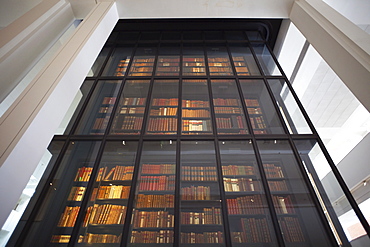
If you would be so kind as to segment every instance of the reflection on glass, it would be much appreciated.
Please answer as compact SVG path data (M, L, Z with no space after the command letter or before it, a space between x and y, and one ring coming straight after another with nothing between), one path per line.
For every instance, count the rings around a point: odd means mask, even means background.
M128 239L128 246L145 246L142 244L162 244L159 246L173 246L174 232L174 204L176 164L176 142L169 141L165 142L144 142L142 151L137 184L135 195L133 214L131 220L130 231Z
M117 98L118 92L121 85L121 81L115 80L104 80L99 81L84 111L84 113L76 129L75 134L103 135L108 125L109 120L115 103Z
M159 76L177 76L179 75L180 67L180 58L178 54L180 53L179 48L180 47L174 46L166 46L164 45L160 48L157 62L156 75Z
M185 135L208 134L212 134L212 128L210 111L208 91L207 82L206 80L183 80L182 85L182 134Z
M63 122L67 122L69 123L67 127L65 128L64 135L65 135L69 134L77 118L92 87L94 83L94 81L90 80L86 80L82 85L78 92L77 92L74 100L69 109L70 109L66 115L63 120ZM67 114L71 112L74 112L73 116ZM70 118L70 120L69 121L66 119ZM65 127L60 127L61 129ZM72 109L76 109L74 111Z
M238 76L260 75L260 72L258 68L254 58L249 47L245 45L241 44L230 44L230 48L235 68Z
M184 44L183 50L183 54L182 73L185 76L202 76L206 75L205 61L203 48L200 46L196 46L200 44L196 44L192 45L190 44Z
M29 246L49 246L54 243L69 243L72 234L72 230L75 225L78 214L79 215L81 203L85 195L88 182L93 171L93 166L100 146L100 142L80 141L82 142L71 142L68 147L60 164L57 172L50 183L50 185L35 219L36 219L32 224L32 230L28 236L27 235L24 242ZM57 217L48 217L51 215L57 215Z
M211 80L213 100L215 114L216 118L217 130L218 134L247 134L248 132L246 122L241 103L235 80Z
M181 40L181 32L164 32L163 31L161 40Z
M144 116L145 108L147 97L150 81L148 80L127 80L125 83L122 95L119 102L118 108L117 108L110 134L120 135L123 134L140 134L142 126Z
M209 45L207 48L208 62L209 69L211 77L212 76L234 75L233 74L233 73L230 61L229 56L225 47L217 47Z
M299 108L297 103L288 87L286 82L282 79L275 79L273 80L268 80L268 83L273 93L281 113L288 128L291 134L313 134L300 109Z
M286 245L305 246L309 244L312 246L332 246L333 236L330 234L324 219L320 218L317 208L308 190L307 185L299 168L300 165L295 158L288 141L280 140L266 141L257 141L262 161L265 174L267 178L272 198L283 238Z
M108 61L102 74L102 76L124 76L128 67L132 53L132 47L120 47L116 49L110 57Z
M253 149L252 143L247 141L219 141L224 188L226 195L226 199L228 210L228 215L231 238L233 246L245 246L241 243L263 243L263 246L277 246L276 240L272 226L271 219L269 214L264 191L262 187L260 174Z
M150 107L149 118L147 125L147 134L153 134L157 135L168 134L176 134L177 130L177 126L178 94L178 80L155 80L153 87L151 103Z
M348 240L353 242L354 247L356 244L356 239L367 234L366 233L358 218L354 213L345 195L333 173L321 149L316 140L310 139L312 140L295 140L294 142L298 150L307 174L318 198L321 206L330 225L332 231L339 245L348 246ZM365 237L360 240L365 246L370 244L369 238ZM363 197L358 202L359 204L365 200ZM357 194L354 190L352 193Z
M129 73L129 76L151 76L153 71L154 62L155 56L155 48L145 47L140 47L136 50L135 54L132 65L131 65Z
M241 31L226 31L225 34L226 37L224 37L228 40L245 40L246 38L245 33Z
M193 246L204 246L204 244L215 246L225 246L222 217L222 212L215 156L214 143L209 141L191 141L187 142L183 141L181 144L181 163L180 210L180 246L188 246L188 244L193 244Z
M267 90L263 80L240 80L240 84L243 92L244 99L253 130L255 134L283 134L284 132L283 128L275 109L269 94Z
M257 44L253 45L253 48L260 64L265 75L277 75L281 76L281 73L278 68L271 54L266 45L262 44Z
M82 225L79 235L78 243L83 244L111 244L108 246L119 246L122 238L122 233L126 216L127 206L133 175L137 148L137 142L123 142L108 142L105 147L95 180L92 193L89 200ZM73 187L69 196L71 200L81 201L82 187Z
M93 77L98 76L98 72L99 73L102 66L104 62L105 61L110 49L108 48L103 48L102 50L95 61L92 67L87 76L89 77Z
M260 31L246 31L246 33L248 37L249 40L252 41L262 41L263 39L260 33L258 32Z

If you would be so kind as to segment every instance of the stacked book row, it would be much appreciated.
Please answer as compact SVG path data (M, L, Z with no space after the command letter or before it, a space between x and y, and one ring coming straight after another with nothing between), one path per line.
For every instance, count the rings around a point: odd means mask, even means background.
M175 174L176 168L174 164L143 164L142 167L141 174Z
M92 167L81 167L80 169L79 167L75 177L74 181L86 182L89 181L91 174L91 173L93 169Z
M181 188L181 199L184 200L209 200L211 199L210 188L209 186L191 186L189 187L185 187Z
M213 208L203 208L203 212L181 212L181 224L194 224L198 225L215 224L220 224L222 223L221 218L221 209L212 207Z
M86 190L86 187L77 187L73 186L71 190L67 200L70 201L82 201L83 196Z
M133 219L133 227L144 228L164 228L173 227L174 225L174 215L171 214L167 211L135 211Z
M100 234L86 233L85 237L81 235L79 238L78 243L87 243L91 244L96 243L120 243L122 235L104 234Z
M111 168L107 167L104 167L100 168L97 177L96 181L108 181L127 180L131 180L133 175L134 167L132 166L121 166L117 165L117 166Z
M215 113L218 114L241 114L242 112L240 107L215 107L214 110L215 108Z
M281 181L268 181L269 189L272 191L287 191L288 189L285 181L283 180Z
M215 98L214 100L213 98L214 105L217 106L239 106L238 100L236 99L229 99L219 98Z
M132 230L131 236L130 243L173 243L173 231L171 230L150 231L136 231Z
M61 216L59 221L57 225L59 227L73 227L75 223L77 216L79 212L80 208L79 206L71 207L67 206Z
M143 107L122 107L120 110L120 114L144 114L145 108Z
M102 130L106 129L107 126L109 121L109 116L102 118L96 118L94 124L92 128L94 130Z
M227 204L228 212L230 215L241 214L264 214L265 212L265 206L263 203L260 195L254 195L250 196L238 197L234 199L227 199Z
M200 132L201 131L211 131L212 129L211 125L210 120L193 120L183 119L182 122L182 131Z
M98 188L94 188L93 193L92 191L91 199L92 201L98 199L127 199L129 196L130 190L130 186L114 185L111 185L107 186L101 186Z
M239 243L267 243L271 242L271 238L266 218L259 219L257 218L241 218L241 222L242 232L231 232L232 242Z
M295 212L293 204L291 200L290 196L273 196L273 200L276 212L279 214L294 214Z
M205 232L201 233L191 232L181 232L180 240L182 244L183 243L195 244L199 243L202 244L206 243L213 244L224 243L223 235L224 234L220 231L216 232Z
M202 109L198 110L194 110L184 109L182 111L182 117L210 117L210 113L209 110Z
M254 191L258 191L260 190L258 181L248 178L224 178L224 187L226 192L241 192Z
M261 116L256 117L258 116L254 117L250 117L251 124L253 129L260 128L258 129L262 129L266 128L266 123L265 125L264 118Z
M176 176L173 175L169 176L141 176L140 179L139 190L142 191L174 191L175 187L175 177Z
M177 107L161 107L158 109L151 109L150 111L150 115L153 116L176 116L177 114Z
M189 107L200 108L205 108L209 107L209 103L208 101L196 100L182 100L182 107L187 107L191 108Z
M264 170L267 178L284 178L284 175L281 167L274 164L263 164Z
M97 204L93 204L95 205L88 207L85 217L83 225L85 227L90 224L123 224L124 222L126 211L126 206L120 205L105 204L101 205Z
M175 118L152 118L150 119L149 120L148 127L148 131L177 131L177 119Z
M242 116L232 116L228 118L220 118L218 117L216 118L217 128L222 129L244 129L245 127L245 125Z
M158 195L152 195L138 194L137 197L136 208L173 208L174 206L174 195L172 194Z
M283 234L284 240L287 242L304 242L305 240L299 223L298 218L290 217L283 217L279 219L279 223L281 227Z
M130 116L126 116L128 115L124 116L121 127L121 130L140 130L142 126L143 118L144 117Z
M126 97L122 99L121 104L124 105L144 105L146 101L146 98L138 98L140 97L130 98Z
M152 101L152 106L177 106L178 104L178 98L154 98Z
M181 180L184 181L217 181L217 176L216 167L214 166L205 166L207 167L199 166L182 166Z
M255 175L255 170L254 166L247 166L231 165L225 166L227 165L223 165L222 168L222 172L224 176L234 175L232 176L239 175L246 175L244 176L251 175Z

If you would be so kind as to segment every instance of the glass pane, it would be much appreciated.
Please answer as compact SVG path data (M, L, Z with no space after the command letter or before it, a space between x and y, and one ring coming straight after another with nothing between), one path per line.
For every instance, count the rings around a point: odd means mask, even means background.
M239 44L230 44L230 48L235 68L238 76L260 75L260 72L258 68L254 58L249 47L245 45Z
M262 41L263 39L259 32L257 31L246 31L246 33L248 37L249 40L252 41Z
M185 135L210 134L212 134L212 127L208 91L207 80L183 80L182 85L182 134Z
M99 73L102 66L105 61L108 54L110 50L109 48L103 48L102 50L95 61L92 67L87 76L89 77L93 77L98 76Z
M181 40L181 33L179 32L163 32L162 35L162 40Z
M59 168L50 185L42 204L32 225L32 230L30 235L26 237L24 242L29 246L50 246L50 243L58 244L69 243L72 231L75 224L86 189L88 183L93 170L93 166L100 146L100 142L84 142L71 142L68 147L60 164ZM78 190L78 193L73 193ZM50 217L51 215L57 217Z
M291 134L312 134L311 130L300 109L299 109L298 105L285 81L286 80L280 80L277 79L273 80L268 80L268 83L274 95L277 104L283 117L286 124Z
M205 39L208 40L224 40L224 36L222 31L208 31L206 32L205 33Z
M154 61L156 49L155 48L145 47L138 47L136 51L133 62L130 68L129 75L130 76L151 76L153 71Z
M142 32L140 37L140 41L155 41L159 40L160 34L159 32Z
M263 80L240 80L240 84L243 92L244 97L244 101L247 107L249 118L251 122L252 127L255 134L283 134L284 130L275 109L272 101Z
M147 127L147 134L163 135L164 134L176 134L177 130L177 121L178 99L178 90L179 84L178 80L155 80L154 82L148 122Z
M239 31L226 31L225 33L226 39L231 40L245 40L246 38L245 34L243 33L245 32Z
M224 188L226 195L226 199L228 210L229 227L233 246L246 246L240 243L263 243L263 246L277 246L276 238L273 229L271 219L266 201L266 196L261 183L261 178L253 149L252 142L244 141L219 141Z
M307 174L318 198L320 199L321 206L331 227L331 229L339 245L348 246L348 240L351 241L352 246L366 246L370 245L370 240L367 235L358 218L355 214L337 180L334 176L332 171L321 149L316 140L295 140L294 142L298 150ZM369 201L368 196L361 195L358 202L361 209L365 215L368 214L368 207L361 208L362 203L366 205ZM369 190L362 184L358 190L364 189L365 195ZM355 197L359 191L351 191Z
M200 41L198 40L203 40L203 36L201 31L185 32L187 31L183 32L183 39L186 40L195 40Z
M180 67L180 50L178 46L162 46L159 51L158 62L157 60L156 76L177 76L179 75Z
M136 42L139 36L139 32L120 32L117 40L117 44L126 43L131 42L129 43L133 43Z
M211 77L212 76L216 76L233 75L233 73L230 61L229 56L225 47L220 47L209 44L207 48L208 62L209 69Z
M90 80L85 80L78 92L76 94L75 98L68 111L65 117L64 118L63 122L69 122L69 123L64 132L64 136L65 135L69 134L83 106L92 87L93 87L94 81ZM73 112L73 116L71 115Z
M204 52L203 47L198 44L184 44L183 51L183 63L182 72L184 76L202 76L206 75Z
M176 163L176 142L168 141L167 142L161 141L149 142L144 142L141 157L138 180L136 188L133 213L131 221L129 237L128 238L128 246L173 246L174 218L175 185Z
M83 224L79 234L78 243L83 246L87 244L109 244L109 246L120 246L125 219L128 201L133 175L136 156L137 142L108 142L105 147L102 158L99 165L99 169L93 185L93 190L88 203L84 218ZM73 187L70 194L71 200L80 201L81 187Z
M181 201L180 206L180 246L202 246L225 246L224 239L222 214L224 213L221 204L220 192L218 184L218 178L214 146L214 142L204 141L191 141L187 142L183 141L181 144L181 180L180 197Z
M137 135L141 133L141 131L146 103L150 81L148 80L127 80L125 83L122 95L119 102L118 108L117 108L110 134L120 135L123 134L135 134Z
M261 45L253 45L253 48L255 52L263 71L265 75L276 75L280 76L282 74L281 73L276 64L271 54L266 45Z
M295 158L288 141L281 140L277 141L257 141L266 177L267 177L272 199L274 204L284 242L288 246L295 244L294 246L332 246L329 231L324 225L324 221L319 217L318 210L307 187L301 171L300 165Z
M116 49L110 57L104 70L102 74L102 76L124 76L126 72L132 53L132 47L120 47Z
M246 134L248 133L246 121L243 111L240 98L236 84L235 80L211 80L213 99L214 109L216 118L217 130L217 134Z
M122 82L117 80L110 81L109 80L99 81L89 101L75 132L77 134L103 135L107 127L118 93L120 87Z

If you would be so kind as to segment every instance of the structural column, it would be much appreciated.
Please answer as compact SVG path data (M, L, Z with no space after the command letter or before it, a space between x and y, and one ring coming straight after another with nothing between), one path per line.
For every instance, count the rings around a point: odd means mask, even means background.
M55 132L67 111L93 63L119 18L115 2L99 2L95 7L78 27L75 33L50 62L36 77L4 115L0 118L0 199L1 203L0 212L0 229L4 223L17 201L34 170L43 155Z
M290 19L294 24L329 65L364 106L370 111L370 99L369 95L370 89L370 36L321 0L296 0L293 6L290 15Z

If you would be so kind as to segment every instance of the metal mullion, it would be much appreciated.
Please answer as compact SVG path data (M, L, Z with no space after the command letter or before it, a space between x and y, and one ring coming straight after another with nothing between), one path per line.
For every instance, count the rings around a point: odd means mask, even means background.
M254 149L258 167L261 179L262 185L265 191L265 197L271 218L273 226L279 247L286 247L285 242L282 234L282 230L280 228L277 214L276 213L274 204L272 198L272 194L269 187L267 178L263 167L263 163L259 150L257 142L258 141L252 140L252 144Z
M100 147L94 162L93 166L93 170L91 174L88 182L86 186L86 190L84 194L83 199L81 202L80 208L74 225L69 242L67 246L69 247L73 247L75 244L78 238L79 230L81 229L83 221L87 212L86 211L93 188L94 183L96 182L95 179L99 169L98 168L101 161L103 155L106 142L105 139L106 134L101 141Z
M177 137L176 144L176 170L175 179L175 191L174 212L174 226L173 230L174 242L173 240L174 247L176 247L180 246L181 234L180 230L181 222L181 214L180 210L181 196L180 192L181 180L180 173L181 175L181 143L179 137Z
M294 142L290 136L289 135L289 139L288 139L290 147L292 151L297 163L299 164L298 167L308 190L311 198L315 206L316 211L318 214L322 224L323 225L327 235L333 245L333 246L337 246L338 244L331 230L327 219L324 213L319 201L317 197L314 189L310 181L301 159L299 155L299 153L295 146Z

